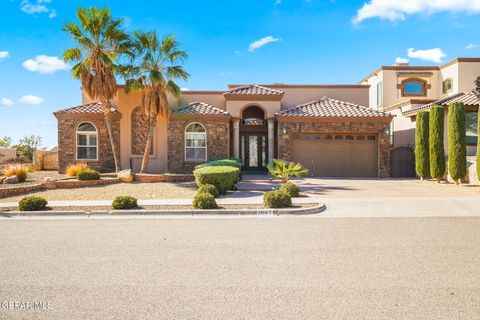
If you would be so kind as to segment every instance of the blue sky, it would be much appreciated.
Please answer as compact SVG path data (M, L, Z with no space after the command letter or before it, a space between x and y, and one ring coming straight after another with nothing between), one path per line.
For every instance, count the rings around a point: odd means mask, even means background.
M0 136L12 136L15 142L24 135L36 134L42 136L46 147L56 146L56 119L52 116L53 111L80 103L80 83L70 78L68 67L61 60L62 52L72 44L69 39L61 30L62 23L73 19L77 6L109 6L114 16L123 17L129 30L156 30L161 34L175 34L190 57L185 67L192 77L185 83L180 83L181 87L197 90L223 90L230 83L348 84L356 82L379 66L394 64L397 58L408 59L412 65L429 65L447 61L456 57L480 57L478 26L480 21L480 0L443 0L441 5L429 0L406 0L402 1L380 0L349 1L345 0L314 0L170 1L139 1L137 6L130 6L130 1L44 0L0 0Z

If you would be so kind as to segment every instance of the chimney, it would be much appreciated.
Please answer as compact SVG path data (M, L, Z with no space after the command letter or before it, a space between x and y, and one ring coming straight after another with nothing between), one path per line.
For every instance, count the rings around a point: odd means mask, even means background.
M410 65L409 62L397 62L396 61L395 66L408 66Z

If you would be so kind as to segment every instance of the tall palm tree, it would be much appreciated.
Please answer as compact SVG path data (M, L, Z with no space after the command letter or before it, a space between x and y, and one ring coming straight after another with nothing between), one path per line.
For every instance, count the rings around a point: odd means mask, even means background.
M184 80L188 79L189 75L183 68L182 64L188 57L186 52L179 50L179 44L173 34L160 40L155 30L148 32L134 32L133 36L131 58L131 63L123 67L122 72L126 79L125 84L125 92L129 93L133 91L141 91L141 106L145 113L147 119L148 129L148 136L145 148L140 172L142 173L148 170L149 158L156 124L159 116L168 120L169 112L169 104L167 98L169 94L177 97L181 94L181 90L174 81L178 79Z
M71 70L73 78L81 80L83 92L92 100L100 102L105 119L112 150L116 172L120 169L117 152L112 131L112 108L110 102L116 93L117 87L115 75L120 57L129 51L129 37L122 28L122 19L113 19L109 9L102 9L91 7L87 9L79 8L76 13L78 22L68 22L63 26L62 30L69 34L75 43L75 47L66 50L63 57L65 61L75 63Z

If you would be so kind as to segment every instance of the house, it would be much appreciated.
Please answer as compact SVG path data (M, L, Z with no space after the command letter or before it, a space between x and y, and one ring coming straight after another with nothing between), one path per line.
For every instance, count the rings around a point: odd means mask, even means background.
M16 148L9 148L1 146L0 147L0 164L1 164L9 160L17 158L17 152Z
M398 64L394 66L382 66L357 83L369 86L369 107L375 110L387 112L395 115L390 131L391 135L390 142L393 147L408 146L414 146L415 140L415 124L417 112L427 110L434 105L440 105L445 107L445 152L448 152L447 127L448 104L458 101L465 104L467 128L467 149L468 155L475 155L478 135L477 120L477 115L479 100L473 92L475 88L475 81L480 75L480 58L458 58L439 66L411 66L407 64Z
M171 111L168 119L160 119L155 129L149 171L154 173L171 172L178 173L191 172L195 165L206 161L224 157L240 157L245 171L262 171L273 158L300 162L309 169L311 175L334 176L389 177L390 154L389 130L392 116L385 112L369 108L369 85L295 85L281 84L259 85L250 84L244 85L231 85L224 91L183 91L179 99L170 98ZM86 162L91 167L104 172L114 170L112 153L100 104L83 97L83 104L54 112L58 125L59 172L64 172L69 163ZM140 105L140 93L126 94L120 85L112 102L114 124L113 132L122 168L130 168L138 172L140 167L147 135L146 119Z

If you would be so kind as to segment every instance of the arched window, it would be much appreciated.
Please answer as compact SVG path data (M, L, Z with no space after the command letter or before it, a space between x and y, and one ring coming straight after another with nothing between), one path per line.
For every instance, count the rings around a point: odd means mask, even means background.
M429 83L428 85L426 80L419 78L408 78L401 81L401 82L398 86L398 88L402 90L401 91L402 96L406 97L413 96L427 96L427 89L431 89Z
M94 125L88 122L82 122L77 128L76 134L77 148L77 160L98 160L98 137L97 130Z
M206 132L205 128L202 124L198 123L190 123L185 130L185 161L197 161L199 162L207 160L207 143Z

